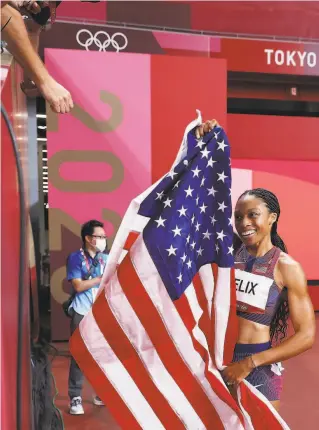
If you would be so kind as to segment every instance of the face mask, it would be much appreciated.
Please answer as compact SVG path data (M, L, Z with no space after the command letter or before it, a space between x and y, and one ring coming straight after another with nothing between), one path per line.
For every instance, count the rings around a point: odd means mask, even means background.
M106 244L107 246L106 239L96 239L96 243L95 246L97 250L97 251L102 252L106 249Z

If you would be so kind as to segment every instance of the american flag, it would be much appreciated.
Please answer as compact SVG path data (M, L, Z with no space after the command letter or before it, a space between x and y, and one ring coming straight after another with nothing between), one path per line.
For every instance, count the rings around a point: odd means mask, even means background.
M97 300L72 337L70 344L71 351L85 375L123 429L171 430L184 429L235 430L288 429L285 423L260 393L245 381L239 385L237 402L230 394L219 372L231 361L237 336L236 297L233 269L230 146L224 130L218 126L201 139L195 139L194 128L202 122L200 116L186 128L180 151L171 171L132 202L124 218L114 242Z

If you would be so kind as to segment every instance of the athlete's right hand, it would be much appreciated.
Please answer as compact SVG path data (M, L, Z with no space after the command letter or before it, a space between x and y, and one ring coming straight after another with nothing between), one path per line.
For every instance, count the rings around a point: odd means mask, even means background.
M210 132L214 127L219 126L218 120L214 119L213 120L209 120L197 127L195 131L196 138L199 139L205 135L205 134Z

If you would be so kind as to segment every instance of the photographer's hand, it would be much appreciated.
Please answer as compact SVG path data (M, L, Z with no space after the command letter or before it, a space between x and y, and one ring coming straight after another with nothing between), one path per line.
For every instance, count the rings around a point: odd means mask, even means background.
M40 83L35 82L38 88L47 102L48 102L53 112L58 113L68 113L74 106L74 104L71 95L68 90L67 90L61 85L57 82L49 75Z
M9 4L14 7L19 9L23 8L27 10L31 13L36 14L40 12L41 11L41 7L40 6L36 0L30 0L26 1L10 1Z

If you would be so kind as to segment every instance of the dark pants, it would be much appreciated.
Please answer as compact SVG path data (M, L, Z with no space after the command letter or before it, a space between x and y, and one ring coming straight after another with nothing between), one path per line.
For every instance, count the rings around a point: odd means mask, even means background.
M83 384L84 376L73 357L71 355L71 360L69 373L68 386L68 394L70 399L81 396L81 393ZM84 316L77 313L72 309L70 312L71 316L72 314L70 326L71 330L71 336L73 333L79 325Z

